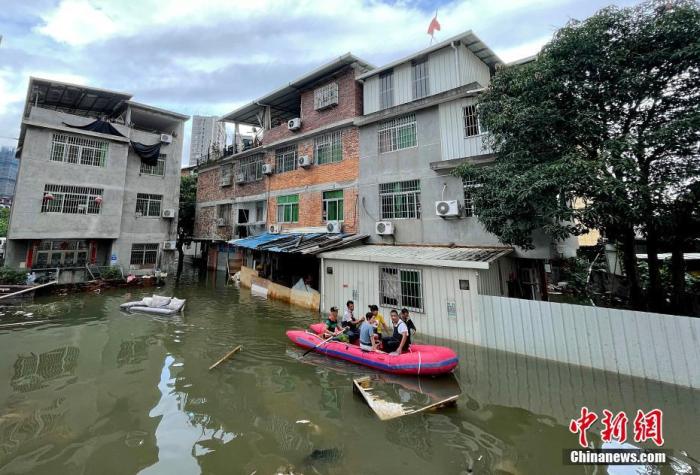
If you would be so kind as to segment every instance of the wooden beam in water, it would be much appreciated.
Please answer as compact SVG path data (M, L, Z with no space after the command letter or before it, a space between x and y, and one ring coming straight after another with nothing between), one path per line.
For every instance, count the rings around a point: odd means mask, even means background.
M56 284L59 282L57 281L52 281L47 283L35 286L15 292L8 294L7 294L0 296L0 300L25 293L34 291L40 288L41 288Z
M227 360L234 355L234 354L242 349L243 348L239 345L231 351L229 352L216 362L212 365L209 367L209 371L215 368L225 361Z

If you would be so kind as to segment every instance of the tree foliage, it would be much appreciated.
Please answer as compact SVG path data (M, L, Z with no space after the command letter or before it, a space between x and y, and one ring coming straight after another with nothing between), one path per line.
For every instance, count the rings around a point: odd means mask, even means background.
M607 7L584 21L572 21L558 31L533 62L499 69L486 93L479 100L480 119L488 131L497 158L493 166L481 168L463 166L457 173L474 175L484 184L474 191L475 206L482 224L505 243L532 248L534 231L541 230L556 241L597 227L610 239L621 241L625 247L625 266L633 287L639 283L635 276L634 235L641 230L654 253L661 236L668 239L688 213L698 208L697 194L688 193L700 183L700 8L694 1L650 1L633 8ZM587 206L575 210L571 205L576 198L583 199ZM658 276L658 265L651 263L651 274Z
M0 237L6 237L8 229L9 221L9 216L10 208L0 208Z
M179 257L177 275L181 275L184 257L183 245L191 243L194 232L196 203L197 177L192 175L181 176L180 191L180 196L178 218L177 248Z

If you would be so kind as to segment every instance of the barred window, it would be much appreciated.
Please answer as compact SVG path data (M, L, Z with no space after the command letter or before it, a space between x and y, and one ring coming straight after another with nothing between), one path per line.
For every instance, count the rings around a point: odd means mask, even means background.
M422 58L424 59L414 61L412 65L413 95L414 100L429 96L429 71L428 67L429 63L427 58Z
M315 162L320 165L321 164L337 162L341 161L343 157L342 142L342 131L337 131L314 138L314 146Z
M78 214L99 214L101 206L103 191L101 188L94 188L64 185L45 184L41 211L49 213Z
M267 202L263 200L255 202L256 216L256 222L265 222L266 220L266 208Z
M137 195L136 208L135 212L138 216L139 212L141 216L152 217L160 217L161 211L162 195L146 194L138 193Z
M264 161L263 158L263 154L257 154L253 156L240 159L240 173L242 173L246 182L252 182L261 180L263 176L263 172L262 170Z
M380 109L385 109L394 106L394 97L393 70L379 74L379 87Z
M338 86L337 82L331 82L314 90L314 109L317 110L323 109L339 103L338 102Z
M50 160L75 164L104 167L108 149L108 143L107 141L73 135L58 133L53 133L52 144L50 156Z
M299 216L299 195L288 195L277 197L277 223L294 223L298 222Z
M164 176L165 172L166 156L165 154L160 154L157 160L157 163L152 165L147 164L142 161L141 160L140 171L141 174L157 176Z
M38 268L70 266L85 266L87 262L89 246L88 242L84 240L58 240L56 241L41 241L37 247L37 251L34 260L33 267Z
M416 118L415 114L410 114L405 116L386 121L380 124L378 128L379 152L384 153L417 146L417 133Z
M478 107L475 105L470 105L463 107L463 114L464 130L465 138L478 135L485 132L484 128L481 125L478 116Z
M130 265L139 268L154 268L157 260L158 249L159 245L157 243L153 244L143 243L132 244L130 260Z
M380 303L382 306L399 307L404 307L416 312L423 312L422 285L422 274L420 270L407 268L389 267L380 267L379 272L380 294Z
M233 170L233 165L229 163L220 166L220 186L227 186L231 185Z
M473 196L473 189L478 186L478 182L472 176L468 176L463 179L464 199L464 217L471 217L475 215L475 212Z
M275 149L275 173L281 173L294 170L297 168L297 145L292 145L286 147Z
M379 184L380 211L381 219L419 219L421 214L420 197L420 180L411 180L407 181Z
M333 191L329 191L323 192L323 217L325 221L343 221L344 207L343 190L335 190Z
M217 205L217 218L222 221L222 225L229 225L231 216L232 205L230 203L226 204Z

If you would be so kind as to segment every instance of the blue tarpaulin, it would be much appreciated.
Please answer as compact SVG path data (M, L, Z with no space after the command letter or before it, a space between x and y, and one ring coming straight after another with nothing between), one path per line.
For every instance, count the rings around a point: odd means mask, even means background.
M314 254L330 248L344 247L352 243L357 243L367 237L366 235L360 235L340 233L284 233L280 234L262 233L264 234L229 241L228 243L237 247L271 252L286 253Z

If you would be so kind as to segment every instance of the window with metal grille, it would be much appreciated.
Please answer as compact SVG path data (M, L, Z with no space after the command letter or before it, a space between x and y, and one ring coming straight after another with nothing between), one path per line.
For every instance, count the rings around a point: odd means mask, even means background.
M220 169L220 186L227 186L231 185L232 178L233 172L233 165L229 163L221 166Z
M420 180L411 180L407 181L379 184L380 211L381 219L419 219L421 214L420 195Z
M108 145L107 141L67 134L57 133L53 134L50 160L55 161L92 166L104 167L107 155Z
M380 109L385 109L394 106L394 91L393 74L393 70L392 70L379 74L379 89Z
M314 90L314 109L317 110L326 108L332 105L338 104L338 86L337 82L331 82Z
M64 185L45 184L41 211L49 213L78 214L99 214L101 206L103 191L101 188L94 188Z
M130 265L140 268L154 268L156 263L159 245L157 243L153 244L143 243L136 243L132 245L130 259Z
M277 223L294 223L298 222L299 216L299 195L288 195L277 197Z
M463 178L464 200L464 217L471 217L475 215L475 210L474 206L473 193L474 188L479 186L477 180L470 176L466 176L468 177Z
M136 210L134 211L142 216L151 217L160 217L161 211L162 195L137 193Z
M292 145L286 147L275 149L275 173L281 173L294 170L297 168L297 145Z
M142 161L141 160L140 171L141 174L157 176L164 176L165 170L166 158L166 154L160 154L157 160L157 163L152 165L147 164Z
M75 266L81 267L86 265L88 256L89 246L88 242L83 240L59 240L57 241L41 241L37 248L33 265L34 268L58 267Z
M423 58L423 59L414 61L412 65L413 95L414 100L429 96L429 79L428 58Z
M337 162L341 161L343 157L342 142L342 130L322 135L314 139L314 148L315 162L320 165L321 164Z
M479 121L478 116L478 107L475 105L470 105L463 107L463 114L464 130L465 138L478 135L484 132L484 130Z
M404 307L416 312L423 312L422 285L422 272L416 269L393 267L379 267L380 303L383 306L395 307L399 308Z
M232 207L231 204L224 204L220 205L217 205L217 219L222 220L224 225L228 225L230 221Z
M263 158L263 154L257 154L253 156L240 159L240 173L242 173L246 182L252 182L261 180L263 176L262 170L264 161Z
M417 133L416 118L415 114L410 114L405 116L386 121L379 125L378 130L379 152L384 153L417 146Z
M344 209L343 190L335 190L333 191L329 191L323 192L323 217L325 221L343 221Z
M256 222L260 223L261 222L265 222L266 220L266 206L267 202L265 201L258 201L255 203L256 215Z

